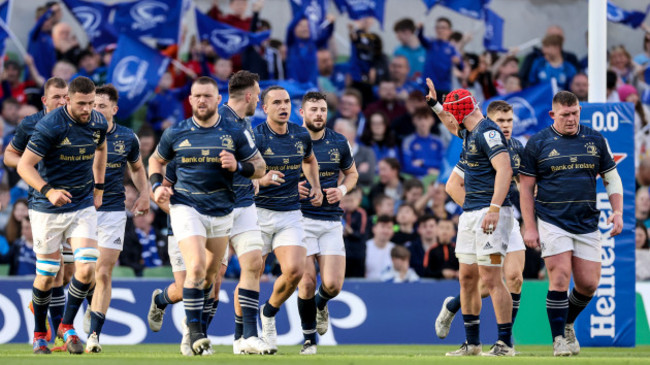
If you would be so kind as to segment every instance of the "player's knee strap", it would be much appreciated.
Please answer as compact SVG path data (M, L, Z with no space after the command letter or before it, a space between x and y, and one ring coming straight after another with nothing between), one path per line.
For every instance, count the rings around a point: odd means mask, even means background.
M474 254L456 253L456 256L459 262L463 264L472 265L477 263L477 256Z
M95 263L99 256L100 252L97 248L87 247L82 247L84 248L79 248L74 251L74 259L76 262L87 263Z
M73 264L74 262L74 255L73 253L68 251L63 251L65 252L62 252L63 259L63 263L66 264Z
M504 261L504 256L498 253L494 253L492 254L486 255L482 255L477 257L477 261L478 265L483 266L498 267L502 267L505 260Z
M52 277L56 276L59 270L61 265L59 260L38 259L36 263L36 274L44 276L52 276Z

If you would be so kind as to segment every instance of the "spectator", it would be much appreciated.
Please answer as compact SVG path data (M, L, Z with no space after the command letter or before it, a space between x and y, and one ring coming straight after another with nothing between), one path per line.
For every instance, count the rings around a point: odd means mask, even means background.
M107 79L108 67L101 65L101 60L100 55L90 48L82 51L79 56L79 71L73 78L80 76L88 77L94 82L96 86L101 86L105 84Z
M613 71L608 69L606 79L606 86L607 90L606 92L607 98L606 102L610 103L619 102L621 101L617 91L618 79L617 73Z
M467 75L467 85L463 84L460 86L465 87L471 86L476 90L475 94L484 99L488 99L498 95L494 78L491 68L493 68L492 64L493 54L486 51L476 58L476 67L471 69ZM471 60L467 57L465 57L467 61ZM464 76L463 72L460 76ZM454 72L457 74L460 72Z
M56 62L51 72L52 77L58 77L62 79L67 83L71 81L72 77L77 73L77 68L73 64L66 60L62 60L57 62Z
M152 128L147 125L140 128L137 135L140 142L140 151L145 168L148 164L148 160L153 152L156 145L156 136Z
M650 33L646 32L644 36L643 43L643 52L636 55L633 60L636 64L643 68L644 68L650 65Z
M42 86L44 81L34 66L34 61L28 54L25 59L25 64L28 68L31 78L23 81L20 76L23 72L23 68L18 62L11 60L4 61L4 69L2 75L2 101L13 96L20 104L28 103L41 108L42 104L40 100Z
M437 183L432 183L428 188L426 195L416 203L416 210L420 211L430 204L430 209L433 216L438 219L450 219L457 225L459 217L462 210L456 203L451 200L445 191L444 185Z
M400 200L403 194L403 184L400 175L400 164L398 160L394 158L385 158L380 160L378 166L379 182L373 186L369 194L370 201L374 201L374 198L380 194L384 194L396 201Z
M419 237L414 226L418 219L414 207L403 202L398 208L396 217L397 229L393 236L392 241L393 242L398 245L404 245L408 242L414 241Z
M142 263L146 268L162 266L164 261L161 258L164 246L165 238L157 232L152 225L154 218L154 213L150 210L149 212L143 215L133 217L133 221L140 245L142 247L141 256Z
M365 84L373 85L385 75L387 75L387 71L388 63L383 54L383 46L382 41L379 35L375 33L371 33L370 29L374 23L375 19L371 17L367 17L348 24L349 34L351 43L350 66L350 70L353 81Z
M395 215L395 199L392 198L382 193L376 196L372 201L372 206L374 214L371 218L371 223L374 224L377 222L378 216L384 215L393 218Z
M580 102L588 102L588 76L584 73L577 73L573 78L570 87L570 91L574 93L578 98Z
M639 281L650 280L650 251L647 228L641 222L637 222L635 230L636 252L635 251L636 259L636 280Z
M430 175L437 176L440 171L443 158L445 153L443 144L441 140L431 134L431 130L435 122L434 116L430 108L422 108L415 111L413 115L413 119L416 129L415 133L405 138L402 145L402 156L403 172L413 175L420 178Z
M387 114L382 111L376 111L368 116L369 121L366 125L360 139L361 143L368 147L372 148L376 160L381 160L385 158L399 158L399 152L393 131L389 127L390 121Z
M394 51L394 56L399 56L403 56L407 61L407 66L409 66L407 78L410 80L414 80L421 76L426 58L426 49L421 45L415 32L416 30L415 24L411 18L403 18L395 23L394 27L394 31L400 44ZM398 82L398 89L400 84ZM394 57L393 60L398 58Z
M356 131L351 122L345 119L339 118L334 125L334 130L346 137L350 146L357 168L359 175L359 179L356 185L362 188L369 188L374 181L376 160L374 152L371 148L356 143Z
M506 94L509 94L521 91L522 89L522 84L519 75L513 74L514 75L509 75L506 80L505 89Z
M391 240L393 233L393 222L391 217L384 215L378 217L377 222L372 228L373 238L366 242L365 279L376 280L381 280L382 276L393 268L390 253L395 244Z
M520 67L520 77L522 81L522 86L526 87L530 86L528 82L530 78L531 70L533 63L538 59L544 57L543 51L536 46L524 59ZM561 53L562 59L573 65L575 70L581 70L580 63L575 54L562 49ZM559 36L565 39L563 29L556 25L548 26L545 36L554 35Z
M357 89L349 88L342 93L335 116L328 121L328 127L331 128L334 126L334 122L339 118L344 118L351 122L356 131L356 136L360 137L365 127L366 121L365 117L362 112L362 95Z
M646 227L650 227L650 192L648 187L642 187L637 190L636 194L635 203L635 215L636 221L642 222Z
M457 279L459 271L459 263L455 253L455 244L454 240L456 235L456 227L452 220L440 220L437 225L437 244L432 247L427 251L424 265L426 269L426 276L441 279Z
M298 82L305 83L310 82L316 85L318 82L318 67L316 54L318 49L326 48L327 44L333 33L334 27L334 16L328 15L326 21L327 25L324 29L320 30L319 34L312 35L307 17L304 13L302 17L296 17L289 25L287 31L287 39L286 43L288 48L287 63L287 78Z
M403 139L407 136L415 132L415 129L412 117L416 110L420 108L428 108L424 95L420 90L416 90L409 93L408 97L405 102L406 113L401 116L391 120L390 128L396 135L397 143L401 146ZM437 133L437 126L434 126L434 129Z
M346 253L346 277L365 277L366 235L368 223L368 218L364 209L360 207L362 199L362 193L360 189L356 188L347 193L341 200L341 207L344 211L344 229L343 238L345 243Z
M274 48L270 46L270 40L266 39L260 46L248 46L241 55L242 61L242 69L258 74L261 80L276 79L284 79L284 67L280 53ZM257 1L252 4L253 15L250 26L250 32L272 31L271 26L268 21L260 18L260 12L264 6L264 1Z
M409 267L410 255L409 250L401 246L396 246L391 249L390 253L392 264L392 268L387 272L383 274L381 280L385 282L402 283L406 282L410 283L419 281L420 278L414 270Z
M233 72L233 61L228 58L218 58L214 63L214 72L210 74L210 78L211 77L217 82L218 86L219 93L222 95L228 95L228 85L229 79ZM206 70L204 66L203 72L206 73ZM224 102L224 100L221 101Z
M2 102L0 114L0 118L4 125L3 137L13 135L15 129L20 121L19 108L20 110L20 103L16 99L12 98L7 98Z
M18 199L14 204L8 221L4 229L5 236L8 242L14 242L19 239L22 234L22 229L21 224L28 215L28 208L26 199Z
M402 198L403 203L413 206L416 216L420 216L424 215L425 211L424 209L420 210L416 210L416 205L424 196L424 185L419 179L415 178L410 179L405 181L404 186L404 194Z
M395 84L398 99L402 101L406 100L411 92L421 89L421 85L409 79L409 61L405 56L401 55L394 56L389 65L389 77Z
M53 68L57 58L57 54L51 34L53 26L61 19L61 12L60 3L52 2L44 6L38 7L36 11L36 23L30 31L27 50L34 60L35 67L40 75L46 79L51 78Z
M568 89L572 79L577 72L576 68L569 62L563 58L562 49L564 38L558 35L547 35L542 42L542 47L543 57L540 57L533 62L528 80L530 85L535 85L555 79L559 87L566 90Z
M636 81L636 67L631 56L624 46L620 45L612 48L609 54L609 68L617 74L618 78L617 86L623 83L628 84L635 85Z
M426 261L428 256L428 251L436 245L437 237L437 222L436 218L430 215L424 215L418 219L418 239L407 243L405 247L409 249L411 256L410 266L415 270L418 275L422 277L425 276Z
M246 31L250 30L252 18L245 15L248 8L248 0L229 0L229 14L223 14L218 4L218 0L213 0L213 6L209 9L207 14L214 19L232 26L239 29ZM264 3L264 0L258 0L254 2Z
M347 66L339 64L334 65L334 57L331 50L327 49L321 49L316 52L319 77L318 78L318 89L329 94L327 95L336 95L339 91L344 89L346 84L346 78Z
M20 224L21 230L21 236L18 240L14 241L12 249L14 252L13 260L10 266L9 274L17 276L32 275L36 275L36 254L33 248L33 239L31 226L29 217L27 215Z
M402 100L398 99L397 91L395 82L391 80L385 79L379 82L378 94L379 99L366 107L364 114L368 117L377 111L383 111L388 117L387 127L389 125L390 121L406 113L406 110Z
M62 22L58 22L52 29L52 39L56 52L56 60L65 60L74 65L78 65L82 51L79 45L79 43L69 24Z
M498 95L503 95L507 94L506 85L507 78L511 75L517 75L519 71L518 59L513 55L502 56L492 67L494 71L494 84Z
M422 45L426 50L426 57L423 69L423 77L432 79L440 97L452 90L452 68L455 66L462 70L464 66L459 52L448 42L452 32L452 26L451 22L448 18L440 17L435 23L436 38L431 40L424 37L424 29L421 24L418 30L418 37Z
M10 189L8 185L4 182L0 184L0 227L4 232L4 229L7 225L12 213L13 207L10 200Z
M185 118L185 114L182 101L186 96L189 91L187 87L171 89L173 80L171 73L167 72L162 75L158 85L158 89L155 95L147 104L147 109L146 120L153 130L161 134L164 130L172 126Z

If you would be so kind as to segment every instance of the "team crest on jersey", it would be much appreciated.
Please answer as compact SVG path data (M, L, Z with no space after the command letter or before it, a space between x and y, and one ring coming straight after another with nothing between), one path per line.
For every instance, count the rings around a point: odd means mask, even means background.
M598 152L597 148L594 142L589 142L585 144L586 150L589 155L595 156L599 153Z
M512 157L513 163L515 168L519 168L520 167L521 159L519 155L513 155Z
M473 153L477 153L478 151L478 150L474 141L470 141L468 147L468 152Z
M114 152L118 154L124 154L125 150L126 150L124 141L116 141L114 144Z
M336 163L340 163L341 156L339 150L336 148L329 150L330 161Z
M209 156L210 154L210 149L202 149L201 151L201 155L204 156Z
M296 153L300 155L304 155L304 146L302 142L300 141L295 144L296 149Z
M79 152L80 155L85 154L86 150L86 148L81 148L80 147Z
M232 137L229 135L224 135L220 137L221 141L221 146L227 149L234 150L234 143Z
M100 139L101 135L101 132L99 131L94 131L93 134L93 139L95 144L99 144Z

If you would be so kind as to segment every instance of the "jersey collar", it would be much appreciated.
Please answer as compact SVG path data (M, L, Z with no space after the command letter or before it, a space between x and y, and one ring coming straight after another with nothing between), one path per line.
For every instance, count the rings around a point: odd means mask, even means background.
M287 122L287 132L283 134L276 133L270 126L267 119L267 121L264 122L271 133L277 136L285 136L290 134L288 123L290 123L291 122Z
M67 105L62 107L66 116L76 124L81 125L85 125L89 124L93 117L93 112L91 109L91 114L88 123L82 123L78 121L74 118L71 115L68 111L67 109Z
M241 117L227 104L227 103L223 105L236 117L236 118L238 122L241 122L245 120L245 118Z
M578 129L576 134L574 135L564 135L560 133L560 132L555 129L553 125L550 126L551 130L559 136L564 137L572 137L580 135L581 131L581 126L582 125L578 124Z
M116 130L117 128L117 124L114 120L113 124L113 128L112 126L111 130L107 131L107 135L113 134Z
M221 120L221 115L219 115L219 117L217 121L213 126L209 127L203 127L199 125L196 121L192 115L191 119L194 126L200 129L206 129L215 128L220 124Z

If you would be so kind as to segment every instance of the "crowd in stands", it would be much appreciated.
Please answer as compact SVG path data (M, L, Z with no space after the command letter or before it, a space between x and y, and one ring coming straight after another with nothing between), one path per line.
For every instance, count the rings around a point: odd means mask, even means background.
M464 50L471 36L454 26L449 18L440 17L432 24L417 24L410 18L400 19L391 27L400 44L394 49L385 49L373 17L357 21L328 17L317 38L313 37L306 19L295 19L286 27L286 39L270 39L258 46L251 46L231 59L219 58L209 43L191 38L187 54L179 54L182 45L160 47L161 52L180 60L190 72L183 72L172 65L163 76L156 92L137 113L119 122L133 128L140 138L142 159L145 165L163 131L192 114L187 99L192 78L203 75L211 76L219 83L221 93L227 93L228 77L241 68L258 73L263 81L271 79L311 82L328 95L329 116L328 126L346 137L350 143L359 173L359 185L342 199L344 233L347 255L346 277L412 283L420 278L457 279L459 264L454 253L457 225L462 209L451 200L438 178L444 169L443 160L452 137L425 103L425 77L433 80L440 96L458 87L469 88L480 102L554 79L560 88L572 91L584 102L588 94L587 58L581 59L565 47L563 29L556 25L550 26L542 37L541 45L525 52L513 48L507 53L482 52L474 53ZM25 117L41 109L42 86L47 78L56 76L68 81L78 76L90 77L97 85L105 84L114 44L98 52L81 44L70 26L61 20L64 6L54 1L36 9L35 20L51 9L51 17L35 25L30 37L30 49L39 48L41 57L5 57L0 87L0 128L3 146L7 146L18 123ZM636 243L639 260L645 260L637 274L642 279L650 279L650 254L647 229L650 225L650 158L650 110L643 97L648 88L645 77L650 61L650 29L643 36L643 53L633 56L622 46L609 48L608 102L627 101L635 104L635 141L638 176ZM0 171L0 263L10 264L10 275L32 275L35 259L26 204L27 186L13 169L5 167ZM166 215L153 205L150 215L135 217L129 212L124 250L120 256L119 265L130 267L139 276L148 268L170 264L166 249ZM207 13L212 18L247 31L261 31L286 25L272 23L260 17L264 1L231 0L224 2L215 1ZM331 50L334 21L348 23L351 51L348 60ZM544 265L537 250L527 249L525 279L544 278ZM127 208L131 207L137 196L134 186L126 182ZM238 277L238 267L235 257L231 257L227 277ZM265 271L271 276L277 269L271 257ZM384 34L390 33L390 25L386 24Z

